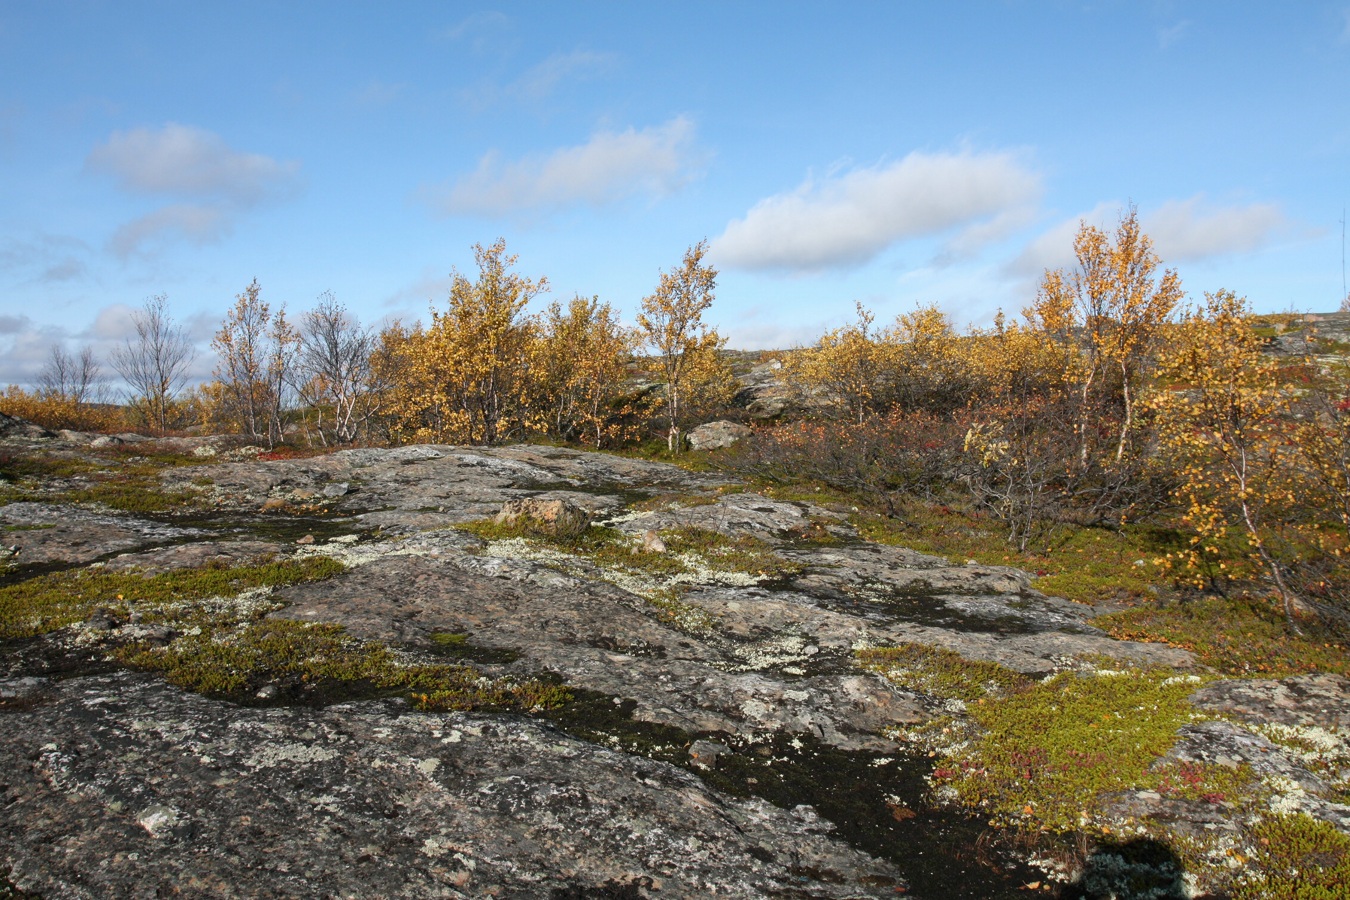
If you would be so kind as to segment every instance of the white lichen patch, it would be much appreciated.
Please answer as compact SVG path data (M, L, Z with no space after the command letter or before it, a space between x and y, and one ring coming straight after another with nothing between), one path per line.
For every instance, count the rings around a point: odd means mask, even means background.
M162 837L170 832L178 823L180 816L178 811L171 807L159 804L155 804L142 811L137 818L137 823L142 827L153 837Z
M1321 777L1333 787L1343 789L1350 787L1350 744L1345 733L1337 729L1327 729L1319 726L1289 725L1274 723L1265 723L1254 729L1273 743L1278 744L1287 756Z
M250 757L243 762L246 766L257 769L296 764L304 765L321 763L337 758L338 752L328 747L319 747L298 743L264 745L256 749Z
M1286 776L1275 774L1268 774L1262 778L1262 785L1271 794L1267 805L1272 813L1291 815L1307 810L1310 806L1308 794L1301 785Z
M349 568L363 566L387 557L404 556L427 556L432 554L427 547L413 545L403 542L380 542L354 543L358 536L350 535L351 542L337 539L321 545L317 544L298 547L292 555L292 559L301 560L310 558L323 557L334 559Z
M819 648L800 635L788 634L773 639L751 643L735 645L731 648L742 663L723 667L726 671L735 672L761 671L806 662L819 653Z

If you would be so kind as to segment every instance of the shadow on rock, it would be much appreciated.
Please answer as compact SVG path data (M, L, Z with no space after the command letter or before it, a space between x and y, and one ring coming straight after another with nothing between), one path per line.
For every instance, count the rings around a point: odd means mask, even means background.
M1189 896L1184 885L1184 870L1176 854L1165 844L1155 840L1141 838L1118 844L1111 843L1099 845L1088 858L1081 875L1058 895L1060 900L1186 900Z

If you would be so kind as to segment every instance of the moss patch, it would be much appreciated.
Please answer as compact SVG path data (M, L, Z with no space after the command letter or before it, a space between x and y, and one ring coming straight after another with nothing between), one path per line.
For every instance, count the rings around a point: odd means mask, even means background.
M5 501L28 500L96 504L134 514L156 514L167 513L196 506L197 495L189 491L165 489L158 475L166 468L203 464L203 460L177 453L156 453L150 456L129 455L130 451L109 449L88 456L11 454L0 461L0 475L14 483L6 486L0 499Z
M1202 663L1228 675L1278 677L1315 672L1350 674L1350 645L1311 622L1302 623L1303 634L1292 633L1280 610L1261 600L1241 597L1230 599L1216 597L1145 605L1100 617L1092 622L1118 639L1166 643L1192 651Z
M969 741L949 749L947 762L934 771L935 786L962 804L987 811L995 822L1061 833L1101 826L1101 798L1116 791L1158 787L1163 776L1151 767L1174 745L1178 728L1196 719L1187 699L1196 687L1194 680L1161 668L1085 674L1064 672L1025 689L967 706L973 730Z
M1337 900L1346 896L1346 886L1350 884L1350 837L1329 824L1303 814L1267 817L1250 830L1254 841L1256 866L1238 881L1234 895L1235 900Z
M520 654L513 650L502 648L486 647L472 643L469 634L456 632L437 632L429 636L435 652L439 655L458 660L488 664L504 664L513 662L520 658Z
M163 647L132 646L119 651L119 659L130 665L162 672L171 683L194 692L247 701L264 685L299 682L313 698L329 701L352 695L367 695L372 690L405 694L418 708L440 710L548 708L567 700L567 688L533 679L486 678L472 666L408 663L382 644L353 640L341 626L265 618L233 628L203 629Z
M969 660L950 650L914 643L904 643L893 647L870 648L858 651L857 658L863 667L880 673L896 684L941 699L956 699L969 703L990 696L998 696L1024 689L1032 683L1031 679L996 663Z
M0 639L18 639L48 633L89 618L96 610L105 609L123 618L137 612L147 621L169 621L175 608L208 598L229 598L254 588L321 580L342 571L342 564L327 558L318 557L299 561L283 561L254 566L222 567L174 571L147 576L132 572L109 573L93 569L44 575L0 588Z
M1132 525L1120 530L1062 526L1051 545L1017 553L1007 545L1000 523L953 507L913 502L905 507L903 521L860 510L852 517L862 536L875 542L902 546L943 557L959 565L971 558L984 565L1012 565L1037 575L1034 588L1048 594L1088 604L1153 599L1156 585L1170 581L1166 567L1155 561L1184 545L1183 537L1172 530Z

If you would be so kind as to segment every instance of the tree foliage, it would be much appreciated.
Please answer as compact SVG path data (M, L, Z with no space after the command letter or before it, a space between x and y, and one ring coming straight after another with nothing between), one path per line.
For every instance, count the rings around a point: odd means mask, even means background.
M126 339L121 347L114 350L109 361L112 367L127 383L131 389L130 406L152 429L162 434L168 431L174 419L175 401L186 385L189 366L195 357L195 350L186 333L168 314L166 295L160 294L146 300L142 309L132 314L132 323L135 335Z
M561 440L582 440L597 448L631 437L633 411L625 382L638 340L637 331L622 324L614 308L595 297L587 299L577 295L564 310L560 302L552 303L541 320L534 372L538 410L545 415L545 427L550 435Z
M286 427L289 393L300 336L286 318L284 306L275 313L262 297L259 283L255 278L236 299L211 344L219 359L215 370L216 382L212 395L216 400L215 414L250 439L266 442L269 448L282 440Z
M664 378L664 388L660 402L667 424L668 451L675 453L681 449L682 427L691 408L723 398L732 391L733 380L730 371L717 355L726 342L702 320L715 298L717 270L703 261L707 251L706 239L689 248L679 269L661 273L657 291L643 299L637 320L648 345L655 351L657 365Z

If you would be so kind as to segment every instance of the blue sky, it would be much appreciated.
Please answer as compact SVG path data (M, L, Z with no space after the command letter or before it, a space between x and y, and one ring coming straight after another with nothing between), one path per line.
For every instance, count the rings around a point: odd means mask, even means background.
M266 299L300 312L329 290L365 323L422 318L444 301L450 269L472 270L472 245L505 237L523 275L549 278L553 299L598 295L628 317L690 244L708 238L721 277L711 319L736 347L791 347L847 320L860 300L885 321L919 303L938 303L959 325L987 323L999 307L1016 312L1032 297L1041 270L1070 262L1070 240L1080 218L1110 228L1130 202L1192 296L1223 287L1248 296L1258 311L1335 309L1342 294L1342 211L1350 200L1350 2L621 3L19 2L0 0L0 383L29 381L56 343L105 353L127 333L129 311L158 293L201 342L198 375L210 374L209 338L232 299L256 276Z

